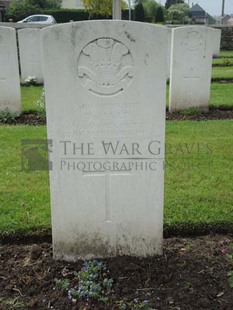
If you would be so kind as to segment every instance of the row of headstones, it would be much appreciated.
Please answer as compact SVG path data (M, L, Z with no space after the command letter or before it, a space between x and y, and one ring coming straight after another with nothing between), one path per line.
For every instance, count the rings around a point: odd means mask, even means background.
M212 58L220 55L221 34L221 30L208 27L189 26L191 27L182 27L174 29L169 29L168 38L167 73L167 79L170 80L169 95L169 112L178 111L184 109L194 108L207 109L210 97L211 78L212 66Z
M49 27L43 30L43 53L48 135L52 142L50 181L52 214L53 248L55 258L71 260L121 255L144 256L162 253L163 218L164 162L166 82L167 46L168 30L164 27L156 27L149 24L118 21L96 21ZM173 30L171 88L186 95L186 87L191 96L200 98L200 93L208 91L201 88L209 86L213 48L213 31L209 28L187 27Z
M162 253L164 172L166 78L168 30L164 27L156 27L149 24L119 21L95 21L65 24L42 29L43 58L47 121L47 133L52 146L51 156L50 185L54 258L72 260L121 255L146 256ZM203 85L199 83L209 75L213 50L213 32L208 28L192 27L174 29L173 34L171 88L180 87L177 91L181 92L192 83L198 88L192 96L199 96ZM5 91L9 94L15 86L10 79L15 79L17 68L17 57L12 47L16 50L15 33L13 29L1 29L0 38L0 51L4 53L0 67L4 69L0 83L6 83Z
M220 51L221 30L217 30L205 27L190 27L182 27L174 29L169 29L168 39L167 68L167 77L170 81L169 102L169 110L171 111L186 109L194 107L207 109L210 95L212 55L218 56ZM0 66L0 110L7 108L13 111L20 111L20 99L19 80L18 63L16 51L16 34L13 28L0 27L0 51L1 55ZM21 77L22 83L29 77L36 77L36 82L40 84L44 82L43 78L41 45L41 29L22 29L18 31L19 59L20 59Z
M31 28L18 30L18 33L14 28L8 27L0 27L0 111L8 110L12 112L21 112L20 72L21 70L21 79L23 84L28 79L36 77L36 83L43 84L44 80L43 78L41 40L41 30ZM18 68L20 63L20 69ZM17 40L18 42L18 48L17 45Z

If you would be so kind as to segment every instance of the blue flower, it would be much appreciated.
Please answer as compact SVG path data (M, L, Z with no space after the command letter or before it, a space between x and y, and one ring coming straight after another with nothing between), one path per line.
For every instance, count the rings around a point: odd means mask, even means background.
M68 290L68 298L71 299L72 299L72 294L70 290Z
M82 297L84 297L84 299L87 295L87 294L84 290L82 293Z

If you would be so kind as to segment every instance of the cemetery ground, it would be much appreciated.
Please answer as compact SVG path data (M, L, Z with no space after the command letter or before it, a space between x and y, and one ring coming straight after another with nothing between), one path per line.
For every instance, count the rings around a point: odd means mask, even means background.
M162 309L222 309L233 309L233 183L232 166L233 98L232 94L233 68L232 64L233 52L221 52L221 58L214 60L211 89L210 112L200 112L194 109L167 116L166 134L165 197L164 220L164 252L161 257L139 258L122 257L98 260L99 265L83 266L83 262L70 263L54 261L52 257L48 171L21 171L21 139L46 139L45 122L36 101L40 98L42 86L22 87L23 116L0 115L1 122L0 131L0 186L1 190L0 203L1 222L0 271L0 309ZM94 299L90 292L90 285L86 284L82 291L83 297L74 302L68 298L68 291L79 284L80 279L87 281L94 278L87 272L80 271L83 267L96 275L96 288Z

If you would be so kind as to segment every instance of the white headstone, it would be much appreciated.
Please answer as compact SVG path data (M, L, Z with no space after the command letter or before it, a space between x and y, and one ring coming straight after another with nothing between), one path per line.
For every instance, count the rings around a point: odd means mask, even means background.
M80 258L105 257L119 255L147 256L161 253L163 228L164 143L166 76L167 29L142 23L117 21L93 21L54 26L43 30L45 91L46 95L48 138L53 140L53 151L51 157L53 168L50 172L50 182L52 209L52 222L54 255L56 259L74 260Z
M172 32L172 28L167 28L168 30L168 41L167 56L167 80L171 79L170 78L170 74L171 60L171 48Z
M212 33L213 37L212 39L213 47L213 57L219 57L220 55L221 39L221 30L219 29L212 29Z
M25 29L22 29L18 31L19 50L20 58L21 77L23 82L30 76L35 76L37 79L37 83L43 83L42 60L41 34L41 30L33 28L29 28Z
M207 109L210 95L212 60L213 49L212 36L212 29L207 27L193 26L188 26L186 27L180 27L172 30L172 42L171 65L170 90L169 99L169 110L171 111L193 108L198 108Z
M0 27L0 111L7 109L12 112L20 112L21 110L20 82L19 77L19 71L17 54L16 35L15 29L8 27Z

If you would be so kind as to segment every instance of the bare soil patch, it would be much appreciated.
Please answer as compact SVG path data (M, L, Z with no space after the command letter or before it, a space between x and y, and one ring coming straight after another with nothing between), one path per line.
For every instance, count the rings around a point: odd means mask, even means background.
M164 240L164 252L162 256L139 259L130 257L120 257L101 260L106 263L109 272L108 277L113 279L113 290L107 303L92 301L81 301L74 303L68 299L66 290L59 289L53 279L68 279L73 286L77 285L77 277L75 273L81 269L83 262L70 263L59 261L54 261L52 257L52 243L45 242L34 244L7 244L0 246L0 309L54 309L58 310L71 309L119 309L117 301L130 302L137 298L142 301L146 299L152 309L170 309L177 310L181 309L188 310L194 309L203 310L220 309L233 310L233 289L229 286L227 273L233 269L233 263L229 258L233 253L233 235L224 235L205 236L192 238L170 238Z
M166 115L166 119L169 120L192 120L197 121L214 120L229 119L233 119L233 107L224 106L220 108L210 107L209 111L198 111L183 113L185 112L177 112L171 113L167 112ZM26 125L30 125L34 126L39 125L44 125L46 124L46 120L36 113L29 113L27 112L13 118L1 119L0 120L0 125L6 124L13 125L20 125L18 124Z

